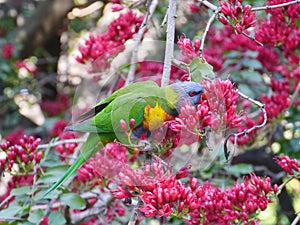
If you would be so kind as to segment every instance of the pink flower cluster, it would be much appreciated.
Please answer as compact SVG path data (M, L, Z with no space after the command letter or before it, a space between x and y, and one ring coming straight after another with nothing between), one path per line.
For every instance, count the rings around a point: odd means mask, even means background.
M256 25L255 12L251 11L252 7L249 5L245 5L243 8L242 3L241 5L242 0L232 0L226 1L224 0L220 2L221 11L224 16L219 16L219 20L225 25L231 25L235 30L238 34L240 34L244 31L248 29L249 27L253 27Z
M207 99L210 112L212 113L211 116L212 117L210 127L214 130L224 131L228 129L237 128L241 127L245 112L240 111L237 115L237 103L239 95L238 90L234 86L234 85L229 79L223 80L219 78L213 81L204 80L202 83L206 92L205 94Z
M236 182L232 188L228 188L224 191L217 187L209 183L205 183L197 187L194 192L199 203L195 210L189 212L191 219L188 224L198 224L201 222L204 224L225 224L223 225L235 224L236 221L243 222L243 224L255 224L255 219L250 217L258 210L265 210L269 202L271 202L270 194L276 193L277 189L276 186L272 189L271 183L271 179L268 177L261 178L251 173L249 178L245 176L242 183Z
M102 182L98 179L109 179L117 180L119 179L118 175L123 170L127 170L128 164L128 150L123 146L117 143L113 142L107 144L102 150L97 152L95 156L89 160L78 170L78 174L77 179L80 182L84 182L93 181L96 177L98 182Z
M59 140L65 140L72 139L76 138L76 133L72 131L64 131L65 127L67 126L67 122L64 120L60 120L55 123L54 124L50 133L52 137L59 137ZM65 160L66 157L73 153L76 147L77 147L77 143L73 142L75 143L70 143L60 144L54 147L60 153L63 160Z
M28 136L24 135L23 137L18 140L18 144L12 144L9 142L1 143L0 146L1 150L5 152L6 153L6 157L5 158L0 160L0 169L4 171L6 170L11 171L13 170L13 165L17 163L20 167L20 169L25 168L26 168L26 171L22 171L26 173L28 172L32 169L35 164L40 162L42 158L42 152L37 149L39 144L40 144L41 139L39 138L35 138L32 136Z
M188 63L192 60L200 56L200 52L199 52L201 41L198 39L195 40L194 43L194 45L189 38L184 37L180 37L177 43L181 51L181 54L186 58L184 58Z
M271 90L272 88L273 94L271 95L263 94L260 96L261 100L265 103L266 112L267 110L268 119L271 120L278 117L279 113L280 114L290 106L291 101L289 97L290 87L289 88L289 83L287 79L278 80L272 79L270 84Z
M293 4L288 6L267 10L267 12L271 15L269 19L265 19L256 31L256 39L264 44L272 47L277 46L281 46L284 56L288 59L291 64L296 64L300 61L299 54L297 54L297 49L299 49L300 43L300 31L296 24L297 19L299 19L300 15L300 4ZM287 2L284 0L268 0L268 5L275 5Z
M286 173L292 175L294 174L293 170L297 172L299 172L299 167L298 160L296 159L292 159L287 156L277 156L273 158L276 162L276 163L280 165Z
M131 181L138 178L133 176L129 178L127 174L122 178L128 181L123 183L117 189L112 191L113 195L117 198L130 198L137 195L143 201L143 205L138 208L146 217L159 216L167 217L173 215L177 217L182 217L189 214L188 224L232 224L236 221L242 221L246 224L255 222L251 216L258 210L265 210L268 204L271 200L269 196L271 192L276 192L276 187L271 188L271 181L269 177L262 178L258 177L254 174L244 178L242 183L236 182L232 188L228 188L224 191L210 183L206 182L200 186L196 177L191 177L187 183L181 181L180 179L189 176L188 168L183 168L175 175L167 176L160 164L156 162L152 166L148 165L144 168L143 173L137 173L139 179L142 175L148 180L143 182L144 185L140 185ZM152 169L152 174L153 178L149 177L150 166ZM154 177L158 175L163 179L158 180Z
M14 45L11 43L6 43L2 45L2 57L5 59L9 59L13 56L14 50Z
M82 54L75 59L79 62L82 63L90 62L94 64L93 71L99 71L110 67L110 63L109 61L119 53L124 50L125 46L124 45L127 40L132 38L133 36L138 30L142 22L143 18L136 15L132 11L128 10L126 13L122 14L119 18L115 20L109 25L106 33L101 33L96 35L92 35L86 40L84 45L79 46L79 51Z
M212 81L205 80L202 82L206 92L202 95L205 96L197 107L192 106L187 102L181 106L180 113L178 117L165 123L166 137L161 143L167 149L171 149L183 144L190 144L200 140L206 134L204 129L208 127L218 132L222 132L234 128L242 129L244 127L242 123L245 117L245 113L241 111L237 114L237 102L239 94L233 83L229 79L223 80L219 79Z
M56 96L55 100L47 100L43 101L40 103L41 109L49 114L49 116L56 116L68 109L70 105L70 100L68 95L66 94L61 94L61 93Z
M183 144L191 144L201 139L203 134L203 129L209 126L213 126L214 123L212 115L206 100L196 107L191 105L187 101L181 108L179 117L174 120L169 121L167 124L169 130L172 131L173 137L170 134L169 139L173 139L173 147Z
M15 65L18 70L23 69L24 69L29 73L33 75L36 75L38 73L38 69L36 65L31 61L27 59L23 60L20 60L16 61Z

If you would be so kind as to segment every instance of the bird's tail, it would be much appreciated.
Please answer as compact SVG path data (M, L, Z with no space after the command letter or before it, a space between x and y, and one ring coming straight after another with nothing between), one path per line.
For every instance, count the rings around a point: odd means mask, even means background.
M86 160L81 154L77 159L68 169L62 177L52 186L48 189L44 195L45 196L49 194L51 192L55 190L63 184L66 180L70 178L85 161Z
M101 139L97 133L90 133L88 137L79 156L76 160L68 169L65 173L53 186L48 189L44 195L45 196L59 187L77 171L85 161L92 157L97 151L103 147L103 143Z

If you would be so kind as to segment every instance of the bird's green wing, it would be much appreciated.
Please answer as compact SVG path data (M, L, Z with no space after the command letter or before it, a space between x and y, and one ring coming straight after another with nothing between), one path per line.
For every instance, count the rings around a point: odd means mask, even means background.
M142 92L146 89L158 88L157 87L159 86L153 81L145 81L143 82L137 82L121 88L116 91L106 98L101 101L90 110L80 116L79 116L77 124L93 117L103 110L112 102L118 97L132 92ZM84 127L84 131L82 132L87 132L86 129L88 127Z

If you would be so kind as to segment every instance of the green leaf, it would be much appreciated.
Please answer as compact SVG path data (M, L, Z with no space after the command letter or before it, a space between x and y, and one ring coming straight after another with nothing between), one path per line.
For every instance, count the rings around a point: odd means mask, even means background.
M18 196L26 195L30 195L35 191L31 188L33 187L27 186L22 186L24 187L15 188L11 190L11 195Z
M246 67L256 69L261 69L262 67L261 61L260 63L258 60L252 59L243 59L242 61L242 65L244 65Z
M22 210L22 207L17 205L15 206L10 206L7 208L0 211L0 220L5 220L5 218L12 217L13 217Z
M261 83L263 81L262 78L261 74L255 71L244 70L240 72L240 73L244 80L245 79L246 79L250 81L255 82Z
M200 83L201 82L203 77L205 77L211 79L214 77L213 67L210 64L201 62L202 61L198 58L197 58L192 61L191 62L189 66L190 66L190 70L192 78L192 81Z
M300 18L295 21L295 25L300 29Z
M41 209L37 209L39 210L31 211L28 218L28 221L33 223L36 224L37 224L43 219L44 215L43 210Z
M243 54L239 51L235 51L234 50L227 52L224 54L226 58L235 58L236 60L237 57L241 57L242 55Z
M197 58L192 61L191 62L189 66L190 66L190 70L192 78L192 81L200 83L202 80L202 75L200 71L198 69L199 64L201 63L199 58Z
M51 212L49 216L49 225L62 225L66 223L66 219L63 216L61 212L57 211L53 212Z
M233 165L229 167L225 167L228 168L228 172L236 177L240 177L240 175L247 174L250 172L253 172L252 166L248 164L236 164L238 165Z
M67 194L62 194L60 197L60 201L64 203L70 207L74 209L84 209L86 204L85 205L85 201L80 195L73 193L65 193Z
M256 58L257 57L259 53L256 51L247 50L244 54L244 56L248 56L250 58Z
M69 165L59 165L54 167L48 168L44 175L37 180L37 184L44 183L46 183L47 184L56 182L59 178L63 176L69 167Z

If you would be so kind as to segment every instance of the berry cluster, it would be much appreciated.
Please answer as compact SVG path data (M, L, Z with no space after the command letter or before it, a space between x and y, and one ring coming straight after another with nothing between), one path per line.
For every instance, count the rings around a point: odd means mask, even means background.
M42 152L37 149L39 144L40 144L41 140L40 138L35 138L32 136L28 136L24 135L23 137L19 139L18 144L13 144L13 145L9 142L7 142L0 144L0 147L6 154L5 158L0 160L0 169L3 170L13 171L13 167L15 163L16 164L20 167L19 168L25 170L22 172L28 172L32 169L35 164L40 162L42 158Z
M277 156L273 158L283 169L286 173L292 175L294 174L293 170L299 172L299 165L297 159L292 159L287 156Z

